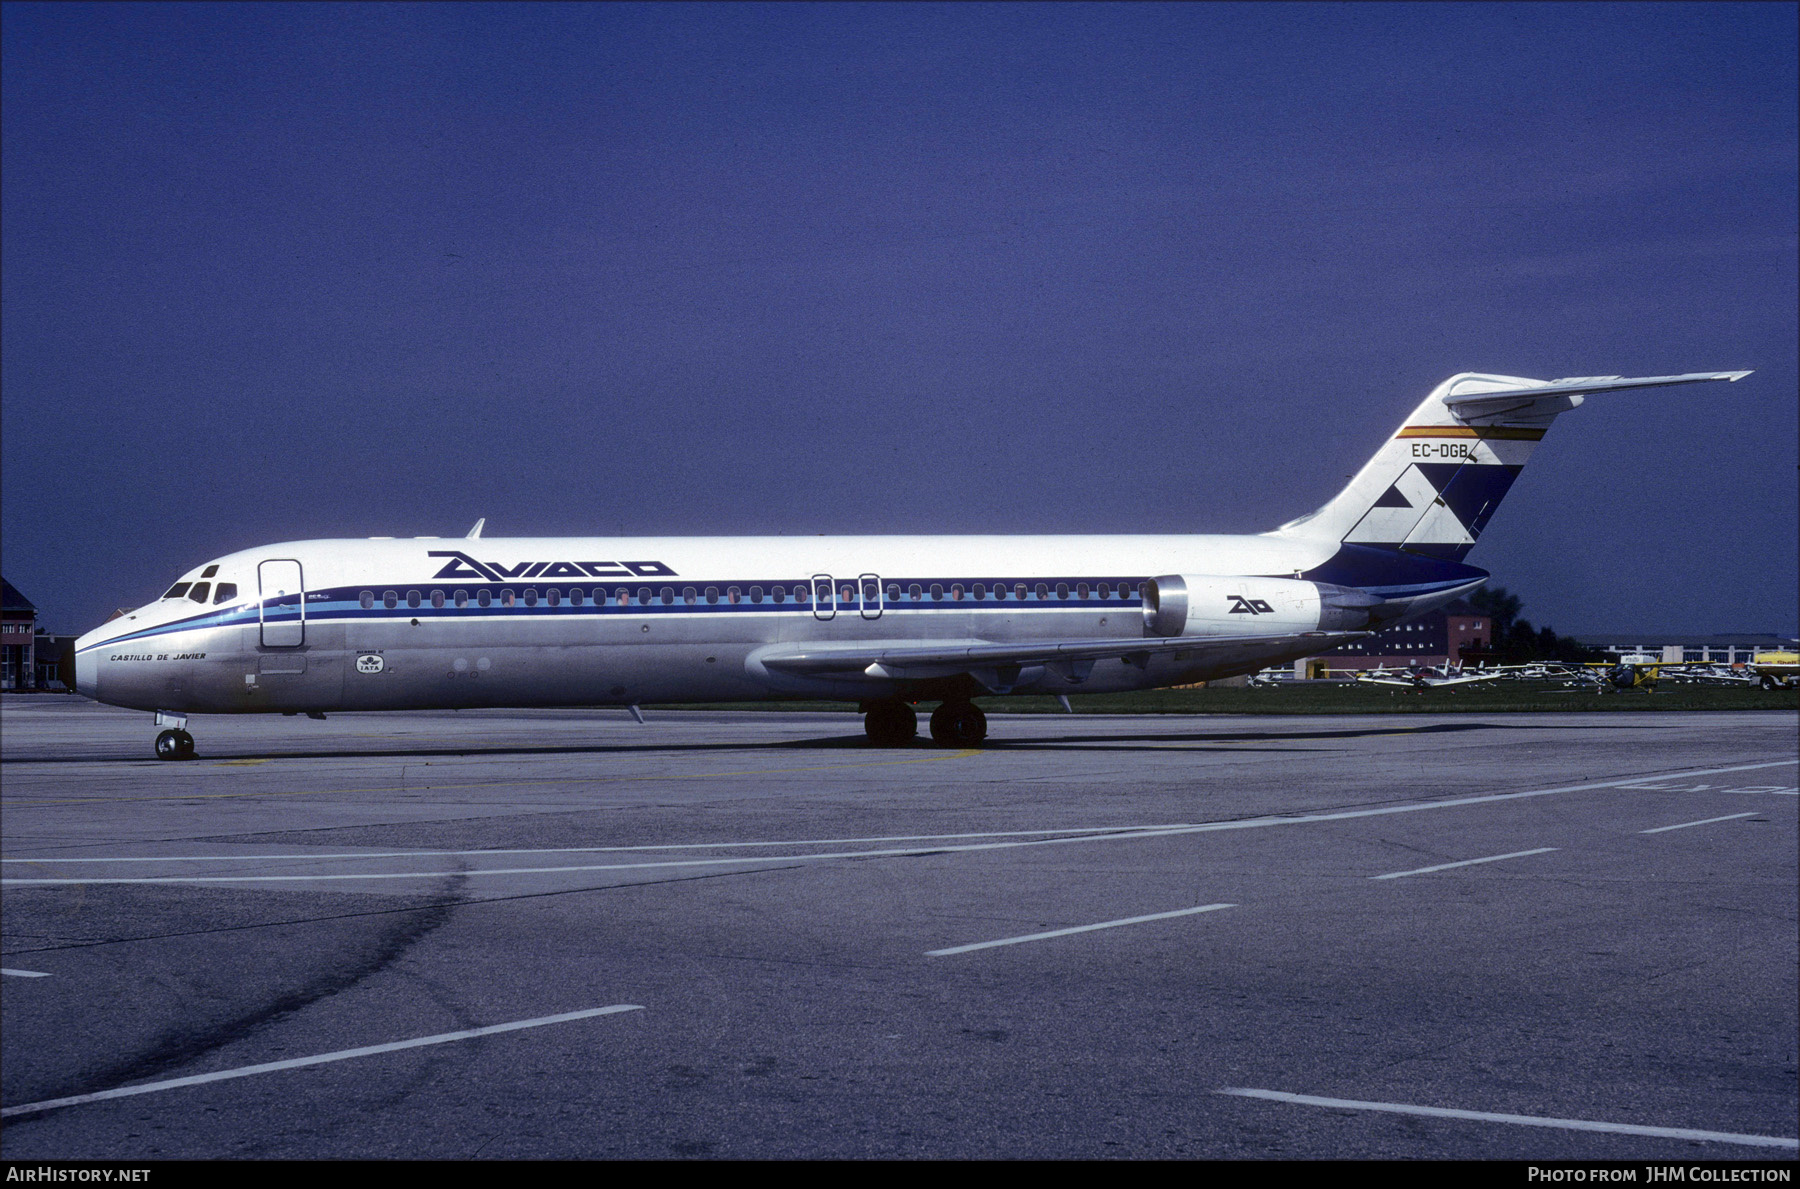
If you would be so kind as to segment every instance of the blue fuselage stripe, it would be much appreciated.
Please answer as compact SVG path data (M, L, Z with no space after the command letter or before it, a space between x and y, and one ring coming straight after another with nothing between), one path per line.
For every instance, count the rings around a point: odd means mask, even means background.
M821 607L843 616L860 616L863 606L857 600L813 602L811 581L682 583L675 586L665 579L581 584L582 602L548 603L547 590L556 589L562 598L570 588L456 583L406 587L420 592L422 602L415 608L402 596L392 608L382 604L380 590L375 607L362 607L360 595L367 587L306 591L305 618L307 622L455 620L502 616L624 616L712 614L817 615ZM883 580L878 604L883 614L905 611L976 611L1125 609L1141 606L1137 578L1042 578L1023 582L1028 594L1020 599L1015 589L1022 581L985 578ZM85 651L191 630L300 621L299 604L290 595L280 602L241 604L146 628L90 645ZM429 601L432 590L445 593L445 606L437 607ZM468 604L457 608L453 600L459 590L468 592ZM836 580L832 589L860 589L860 584ZM597 604L590 597L595 589L606 591L606 602ZM764 590L760 602L752 602L748 591L755 587ZM741 601L731 604L726 590L736 586ZM1101 583L1116 592L1102 599L1097 592ZM898 585L901 592L897 600L887 597L887 588ZM777 603L771 595L774 587L784 590L784 600ZM629 591L630 603L616 602L619 590ZM972 593L977 583L989 589L981 599ZM638 602L639 590L653 591L648 602ZM705 590L718 591L718 602L707 602ZM673 590L672 602L662 602L663 588ZM488 607L477 603L482 591L490 596ZM681 592L691 588L696 592L691 604ZM799 601L792 592L804 588L807 601ZM534 591L535 604L525 602L525 591ZM1001 598L991 592L1002 584L1007 592ZM1044 585L1049 595L1040 599L1035 588ZM909 591L914 585L922 592L915 602ZM1083 583L1090 588L1085 600L1078 592ZM941 597L932 596L932 587L941 588ZM960 599L952 592L960 585Z

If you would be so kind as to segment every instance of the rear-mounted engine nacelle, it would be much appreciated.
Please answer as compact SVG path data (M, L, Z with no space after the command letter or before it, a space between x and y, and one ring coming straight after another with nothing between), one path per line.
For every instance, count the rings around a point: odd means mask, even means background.
M1147 584L1144 602L1145 632L1151 636L1275 635L1311 631L1368 631L1376 624L1381 600L1364 592L1334 585L1294 579L1193 575L1172 575L1154 578Z

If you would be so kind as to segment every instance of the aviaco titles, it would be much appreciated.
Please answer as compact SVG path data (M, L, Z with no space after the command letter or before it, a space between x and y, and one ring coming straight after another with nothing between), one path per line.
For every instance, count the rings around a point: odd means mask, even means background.
M1743 378L1741 371L1636 378L1592 377L1546 381L1465 372L1440 383L1337 496L1313 513L1257 535L907 536L715 538L481 538L481 523L464 539L298 540L243 550L191 568L157 600L86 633L76 644L76 689L96 701L157 713L156 755L177 760L196 754L186 719L194 714L593 706L770 699L835 699L859 703L872 744L902 747L918 732L913 702L938 701L929 732L943 746L974 747L987 736L979 695L1143 690L1243 674L1326 650L1430 611L1480 586L1488 574L1463 562L1553 420L1592 393Z

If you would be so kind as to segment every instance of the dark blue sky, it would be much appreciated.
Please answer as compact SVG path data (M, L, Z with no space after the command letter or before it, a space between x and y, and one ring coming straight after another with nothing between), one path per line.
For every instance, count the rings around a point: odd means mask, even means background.
M1745 382L1599 397L1557 423L1471 558L1561 632L1794 630L1797 616L1796 7L1788 4L1353 5L56 5L3 6L4 570L56 630L85 630L211 555L296 537L459 534L484 515L490 535L970 532L1249 532L1270 528L1327 500L1431 387L1463 369L1542 377L1757 368Z

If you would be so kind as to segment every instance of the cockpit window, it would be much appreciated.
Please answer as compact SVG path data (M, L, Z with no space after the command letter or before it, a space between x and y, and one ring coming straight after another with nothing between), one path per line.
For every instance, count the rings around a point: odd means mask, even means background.
M235 583L219 583L213 600L215 605L225 603L236 598L238 589Z
M169 599L179 598L186 594L191 584L187 582L178 582L171 587L162 598Z
M211 582L202 582L194 583L188 597L197 603L205 603L210 592Z
M206 567L202 573L201 578L206 579L214 578L218 572L219 566L215 564Z

